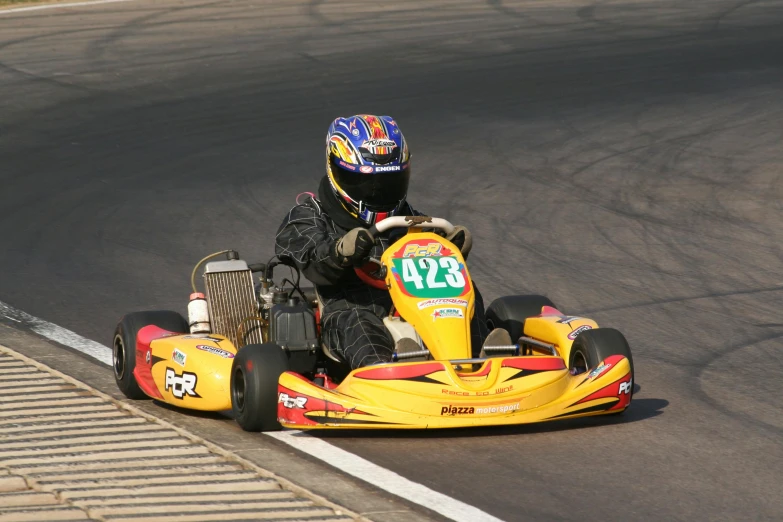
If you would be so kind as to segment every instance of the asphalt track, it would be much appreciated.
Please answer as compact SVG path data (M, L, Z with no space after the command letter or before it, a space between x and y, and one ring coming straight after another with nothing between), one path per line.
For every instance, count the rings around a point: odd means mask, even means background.
M313 190L323 170L323 137L331 118L361 112L394 115L412 146L415 170L410 199L417 208L469 226L476 239L469 266L487 298L510 293L546 293L564 310L622 330L632 344L639 388L626 416L510 429L330 437L328 441L419 482L506 520L773 520L783 518L783 395L780 391L783 347L783 3L771 1L676 1L398 2L378 6L367 2L140 2L0 16L0 300L105 344L122 313L139 309L185 307L191 265L204 254L228 247L255 261L270 256L275 229L298 191ZM238 430L230 421L216 421L226 430Z

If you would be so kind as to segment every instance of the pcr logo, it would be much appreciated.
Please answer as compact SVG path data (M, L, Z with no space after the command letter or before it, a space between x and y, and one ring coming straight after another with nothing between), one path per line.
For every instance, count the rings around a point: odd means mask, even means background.
M410 243L406 245L402 256L403 258L414 257L436 256L441 252L442 246L440 243L433 242L426 245L422 245L414 243Z
M187 395L192 397L201 398L196 391L197 379L197 375L190 372L184 372L179 376L174 369L166 367L165 376L165 392L170 390L175 398L182 399Z
M294 409L292 408L304 409L308 399L307 397L292 397L287 394L280 392L278 403L282 403L285 408Z
M633 381L632 379L627 382L620 383L619 388L619 393L622 394L629 394L632 390L633 385Z

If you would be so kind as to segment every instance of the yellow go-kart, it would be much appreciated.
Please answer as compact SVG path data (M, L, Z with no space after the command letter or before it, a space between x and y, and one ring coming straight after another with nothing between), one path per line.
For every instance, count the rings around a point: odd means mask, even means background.
M349 371L318 336L319 301L317 295L297 287L287 291L274 286L269 275L274 263L247 265L231 250L227 261L208 262L204 272L210 331L188 333L189 323L175 312L150 312L125 315L114 336L114 371L119 388L130 398L150 397L178 406L202 410L231 410L243 430L346 428L420 429L520 424L591 415L620 413L630 405L633 392L633 364L629 345L618 330L599 327L590 319L563 314L544 296L509 296L496 299L487 309L488 327L507 329L514 344L483 347L480 358L471 358L470 321L474 312L474 287L459 248L431 230L453 231L453 226L444 219L417 216L387 218L370 230L375 235L401 226L410 230L384 252L375 275L390 292L395 309L384 321L395 341L407 337L420 348L394 355L393 361ZM253 288L251 271L263 271L260 287Z

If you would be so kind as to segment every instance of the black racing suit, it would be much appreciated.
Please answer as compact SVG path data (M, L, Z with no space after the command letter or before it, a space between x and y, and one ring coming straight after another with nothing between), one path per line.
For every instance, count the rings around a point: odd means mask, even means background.
M392 303L388 290L371 287L359 279L352 266L343 267L333 257L335 242L350 230L363 225L342 207L328 185L328 179L324 176L319 187L319 199L309 198L291 209L277 232L275 249L280 261L295 264L306 278L315 284L323 303L322 334L325 343L353 369L381 362L391 362L394 347L393 339L382 321L389 313ZM477 356L488 333L485 320L483 300L476 289L474 315L471 325L471 337L473 356ZM386 248L406 231L397 229L377 237L370 256L379 259ZM399 215L420 215L406 203Z

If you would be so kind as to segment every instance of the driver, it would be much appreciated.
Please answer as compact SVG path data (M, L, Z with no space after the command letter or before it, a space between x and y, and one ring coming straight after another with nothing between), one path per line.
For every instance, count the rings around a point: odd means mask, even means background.
M335 119L329 128L326 139L326 175L321 180L317 196L310 194L290 210L276 234L276 254L281 261L295 264L306 278L313 282L323 303L321 332L324 342L353 369L382 362L390 362L395 349L399 353L421 350L418 344L408 339L401 339L396 346L391 335L383 323L383 318L389 314L392 304L388 290L375 288L361 281L354 268L365 264L369 258L380 259L382 253L404 230L391 230L374 238L367 229L385 218L397 215L419 215L406 200L410 174L410 156L406 140L394 120L388 116L358 115ZM473 356L477 356L488 333L484 316L484 306L480 294L476 290L474 316L471 325ZM458 226L447 238L467 257L472 245L471 235L465 227Z

